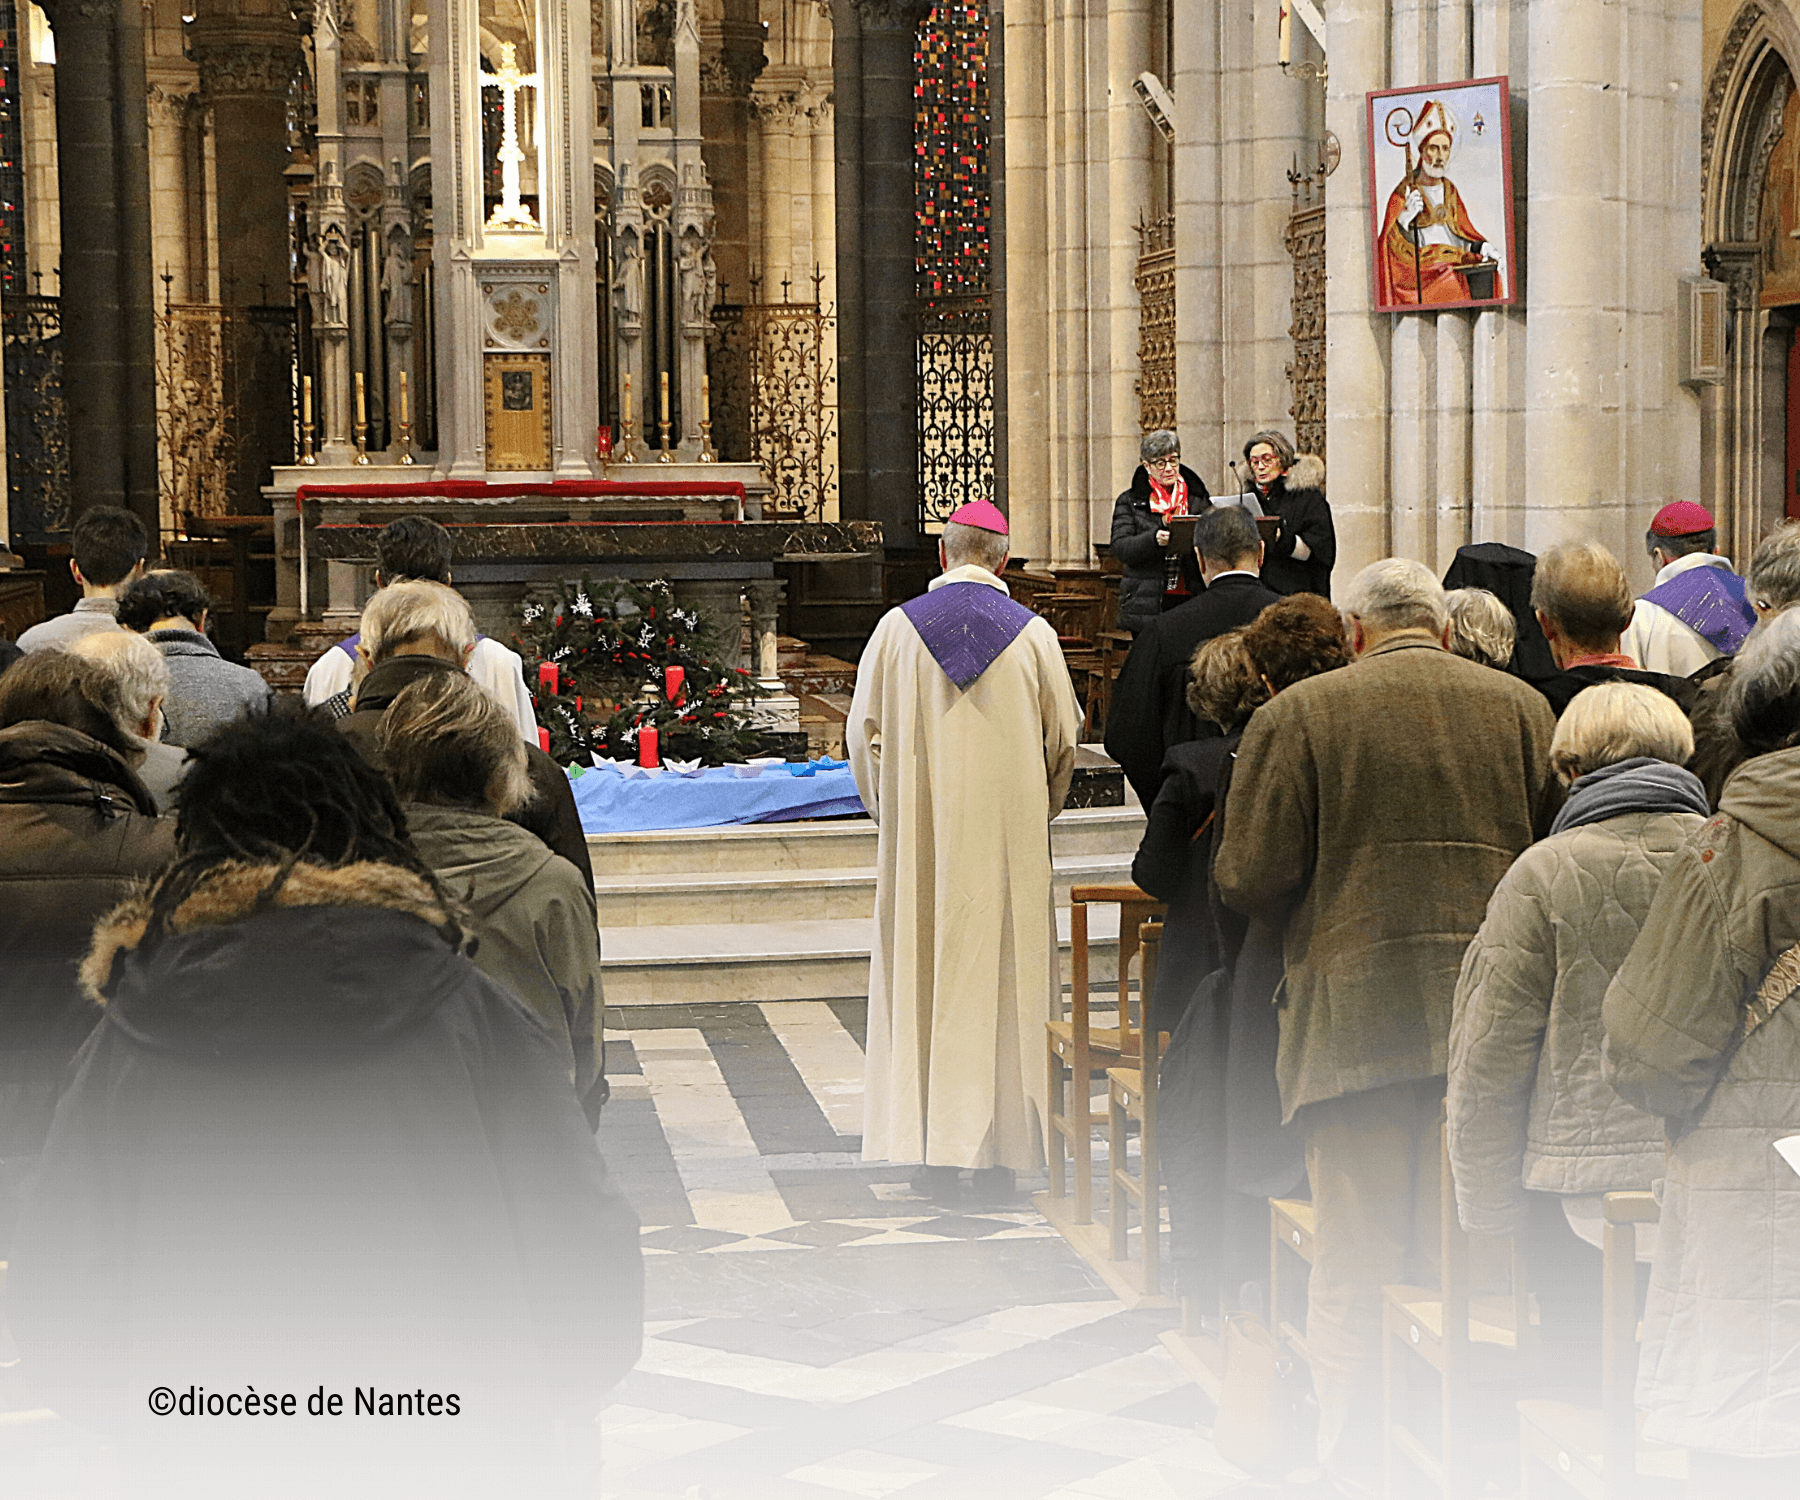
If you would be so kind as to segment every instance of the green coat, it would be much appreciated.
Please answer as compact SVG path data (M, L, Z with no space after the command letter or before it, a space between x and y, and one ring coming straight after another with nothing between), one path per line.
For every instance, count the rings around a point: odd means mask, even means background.
M406 810L411 836L421 857L453 898L465 904L474 917L468 928L480 939L472 962L540 1017L568 1045L576 1094L586 1102L601 1076L604 1026L599 945L592 903L575 868L534 835L508 821L471 809L408 804Z
M1239 749L1215 873L1225 903L1247 916L1286 922L1277 1074L1286 1118L1305 1105L1395 1083L1444 1075L1454 988L1464 953L1480 926L1491 894L1516 857L1547 827L1561 798L1547 761L1555 722L1542 696L1517 678L1453 656L1422 632L1407 632L1382 642L1349 667L1301 682L1256 710Z
M1657 1441L1723 1453L1766 1456L1800 1453L1800 1180L1773 1148L1775 1140L1800 1132L1800 998L1788 1001L1739 1045L1745 1007L1782 953L1800 942L1800 748L1748 759L1730 778L1717 813L1686 843L1666 872L1639 936L1603 1000L1605 1076L1623 1098L1666 1119L1672 1136L1639 1365L1638 1404L1646 1413L1645 1435Z

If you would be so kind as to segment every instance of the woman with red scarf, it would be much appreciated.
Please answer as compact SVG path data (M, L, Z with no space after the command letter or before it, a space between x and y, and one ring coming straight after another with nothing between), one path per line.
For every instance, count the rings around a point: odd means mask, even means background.
M1210 493L1197 474L1179 463L1179 440L1172 430L1156 430L1143 435L1140 446L1141 461L1128 488L1117 497L1111 528L1111 552L1126 568L1120 591L1119 626L1136 634L1166 608L1180 603L1200 590L1198 570L1191 553L1183 557L1169 556L1170 520L1194 515L1211 507Z

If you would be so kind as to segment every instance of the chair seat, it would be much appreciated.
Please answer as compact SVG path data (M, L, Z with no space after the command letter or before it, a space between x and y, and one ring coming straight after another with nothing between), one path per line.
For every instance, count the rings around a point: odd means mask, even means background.
M1441 1339L1443 1332L1443 1301L1440 1289L1403 1285L1389 1285L1384 1289L1387 1308L1402 1319L1416 1325L1413 1343L1419 1342L1419 1333L1428 1334L1433 1341ZM1471 1343L1492 1345L1503 1349L1516 1349L1518 1340L1512 1298L1504 1296L1475 1295L1469 1300L1469 1338Z
M1091 1055L1105 1054L1115 1058L1135 1058L1138 1054L1139 1033L1133 1031L1122 1048L1120 1027L1089 1027L1088 1046ZM1045 1026L1059 1056L1067 1057L1074 1048L1074 1025L1068 1021L1048 1021Z
M1282 1199L1270 1201L1273 1232L1278 1240L1297 1253L1310 1265L1313 1258L1312 1246L1315 1234L1315 1216L1313 1203L1309 1200Z
M1143 1069L1139 1067L1108 1067L1106 1075L1115 1096L1127 1101L1138 1101L1142 1099L1144 1074Z
M1568 1474L1578 1467L1597 1477L1604 1473L1604 1424L1601 1409L1535 1399L1517 1402L1523 1431L1529 1444L1534 1433L1544 1440L1530 1446L1561 1473ZM1686 1481L1688 1469L1686 1450L1645 1440L1641 1434L1644 1416L1638 1412L1637 1471L1639 1478L1666 1481Z

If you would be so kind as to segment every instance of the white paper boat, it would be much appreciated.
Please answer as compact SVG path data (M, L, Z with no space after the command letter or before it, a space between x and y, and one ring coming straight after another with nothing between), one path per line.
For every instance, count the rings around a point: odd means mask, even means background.
M664 766L675 775L689 778L701 776L704 770L704 763L702 759L686 760L671 759L664 760Z
M755 760L747 763L734 764L731 768L735 776L746 779L753 778L760 776L765 768L763 763Z

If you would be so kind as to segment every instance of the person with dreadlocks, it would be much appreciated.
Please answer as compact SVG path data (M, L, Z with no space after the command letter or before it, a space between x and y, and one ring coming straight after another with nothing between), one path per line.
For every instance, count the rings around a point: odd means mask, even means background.
M36 1399L117 1441L140 1494L220 1496L561 1494L604 1395L635 1360L641 1341L642 1275L635 1215L616 1191L568 1083L566 1050L542 1023L466 958L464 915L416 853L391 785L328 723L284 709L227 726L199 749L183 783L174 865L100 923L81 974L105 1012L57 1109L9 1275L8 1313ZM298 1392L299 1409L279 1420L199 1421L153 1415L155 1388L239 1397ZM339 1414L309 1415L307 1396L340 1394Z

